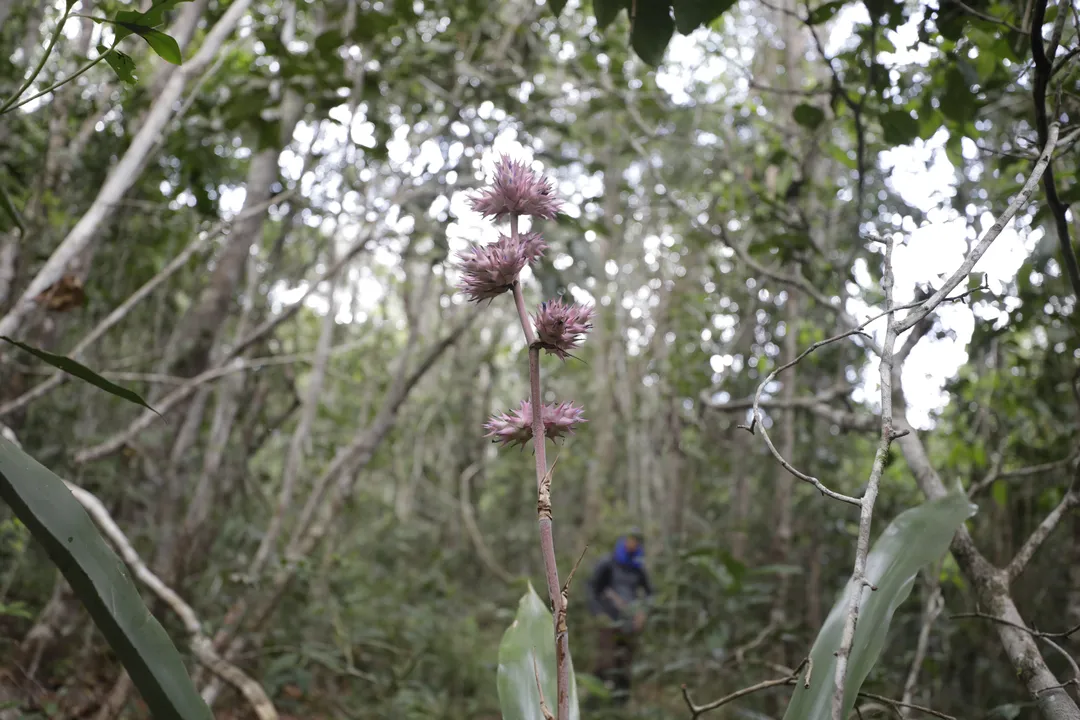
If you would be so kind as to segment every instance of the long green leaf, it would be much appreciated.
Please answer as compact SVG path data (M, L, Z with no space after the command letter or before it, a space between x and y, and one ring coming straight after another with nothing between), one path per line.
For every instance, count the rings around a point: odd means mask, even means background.
M908 510L896 517L874 544L867 558L866 577L877 589L864 591L846 676L843 718L851 713L859 690L882 651L893 615L900 604L909 596L919 569L941 557L946 551L957 529L976 512L976 508L962 491L955 491L946 496ZM839 649L848 601L853 589L850 584L833 608L821 629L810 654L814 666L808 690L799 681L783 720L829 720L835 679L835 652Z
M89 383L109 393L158 413L143 400L137 393L111 382L80 363L68 357L51 353L31 346L4 336L0 336L0 340L7 342L37 357L47 363L65 372Z
M178 652L164 629L148 610L122 562L103 540L87 513L59 478L5 438L0 435L0 495L46 551L68 582L128 672L156 720L212 720L212 715L194 687Z
M552 713L556 712L556 688L557 684L553 618L545 603L537 594L530 583L526 594L521 598L515 619L505 632L499 647L497 678L497 688L503 720L543 720L536 677L538 671L545 701ZM575 676L571 665L570 678L570 720L579 720L578 696Z

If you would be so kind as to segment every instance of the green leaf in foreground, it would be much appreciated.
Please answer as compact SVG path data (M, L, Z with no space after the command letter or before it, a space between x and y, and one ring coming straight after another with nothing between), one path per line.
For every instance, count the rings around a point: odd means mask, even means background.
M0 336L0 340L7 342L37 357L50 365L91 384L109 393L133 403L144 407L160 415L136 393L124 387L114 384L78 362L67 357L47 352L33 347L5 336Z
M637 7L637 15L631 30L630 43L634 51L642 61L654 68L659 67L663 60L668 46L675 31L675 22L666 3L639 3Z
M110 50L103 45L99 45L97 49L122 82L133 85L137 82L135 75L136 66L133 60L127 55L115 49Z
M212 715L194 687L178 652L163 628L148 610L122 562L103 540L87 513L59 478L5 438L0 437L0 495L44 549L68 582L128 672L156 720L212 720Z
M843 718L851 713L859 690L882 651L893 615L899 605L909 596L919 569L943 556L957 530L977 510L963 491L955 491L947 495L901 513L884 531L874 544L867 558L866 577L877 589L863 593L846 679ZM821 629L811 651L813 670L809 689L798 682L783 720L830 720L835 678L835 653L839 648L849 596L853 590L850 584L833 608Z
M505 632L500 644L498 657L497 688L503 720L544 720L540 707L536 678L538 672L545 701L552 712L556 712L556 668L553 618L544 601L538 596L530 583L526 594L521 598L514 621ZM570 720L580 720L576 679L571 665Z

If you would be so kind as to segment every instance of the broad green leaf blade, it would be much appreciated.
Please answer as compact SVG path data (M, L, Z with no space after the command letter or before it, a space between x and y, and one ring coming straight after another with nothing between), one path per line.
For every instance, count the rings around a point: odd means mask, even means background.
M145 40L158 56L170 63L176 65L182 65L182 56L178 43L170 36L143 23L141 14L129 12L120 12L111 23L115 26L118 40L133 34L137 34Z
M156 720L212 720L212 715L194 687L178 652L163 628L148 610L122 562L103 540L87 513L59 478L4 437L0 437L0 495L43 547L66 579L128 672Z
M173 9L182 2L189 2L193 0L156 0L146 12L142 13L131 12L130 15L135 16L135 18L132 22L150 27L155 27L164 24L165 20L164 16L165 12Z
M819 126L825 120L825 114L823 110L813 105L805 103L801 103L794 108L793 113L794 120L801 126L813 129Z
M537 594L530 583L526 594L521 598L515 619L505 632L499 647L497 679L497 688L503 720L544 720L540 707L536 676L538 670L545 701L552 713L556 713L556 669L553 618L545 603ZM572 665L570 675L570 720L580 720L576 681ZM535 655L535 670L533 661Z
M676 27L679 33L686 35L703 26L708 26L733 6L735 0L673 0Z
M637 55L647 64L654 68L659 67L663 60L669 43L675 31L675 22L671 15L667 2L638 2L630 39L631 46Z
M0 340L7 342L37 357L47 363L65 372L89 383L109 393L146 408L156 413L157 411L147 404L137 393L109 381L83 365L67 357L47 352L33 347L5 336L0 336Z
M111 51L103 45L98 45L98 51L113 70L121 81L127 84L135 84L137 80L134 74L136 69L134 61L127 55L115 49Z
M883 130L883 140L892 145L905 145L911 143L919 134L919 121L911 116L909 112L902 110L889 110L882 114L880 119Z
M182 53L176 40L170 36L158 30L149 30L140 34L146 41L159 57L174 65L182 65Z
M619 13L624 9L629 9L629 3L625 0L593 0L593 10L598 28L602 31L614 22Z
M868 556L866 570L867 580L878 588L874 591L864 590L846 679L843 718L851 713L859 690L881 653L895 609L909 596L919 569L935 561L945 553L957 529L975 513L976 508L963 492L955 491L946 496L905 511L895 518L873 545ZM802 682L797 683L783 720L829 720L835 679L835 652L839 649L848 600L853 590L850 584L832 610L822 627L811 651L813 666L810 689L805 689Z
M808 24L813 25L818 25L832 19L837 13L850 0L832 0L816 7L809 13Z

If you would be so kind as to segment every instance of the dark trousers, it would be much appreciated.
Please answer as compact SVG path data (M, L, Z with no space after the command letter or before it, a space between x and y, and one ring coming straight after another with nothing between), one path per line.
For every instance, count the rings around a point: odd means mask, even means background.
M635 637L618 627L598 627L597 650L594 673L612 692L613 701L619 705L625 705L629 700L631 685L631 671L635 646Z

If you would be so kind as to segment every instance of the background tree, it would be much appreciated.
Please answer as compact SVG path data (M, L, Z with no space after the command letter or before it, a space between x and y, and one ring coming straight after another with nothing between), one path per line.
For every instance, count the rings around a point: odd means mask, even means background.
M134 36L74 78L116 41L115 26L90 20L153 7L121 2L40 3L0 1L0 106L44 63L22 97L41 96L0 116L0 335L73 358L145 397L166 420L62 374L11 345L0 348L0 420L34 458L99 500L146 565L193 609L219 654L259 684L282 717L495 717L498 641L527 585L545 586L535 535L535 486L515 453L498 453L481 437L484 418L525 398L525 349L509 306L472 312L457 289L457 252L495 237L466 201L505 151L553 177L568 212L543 228L550 249L524 279L541 296L561 295L595 305L594 333L544 389L585 404L588 419L559 460L555 534L559 565L569 569L586 543L588 565L631 523L643 527L657 598L637 664L633 712L641 718L690 716L678 687L685 683L701 701L788 674L804 657L852 568L857 513L785 473L759 438L745 433L759 384L809 347L885 310L882 237L894 241L894 307L931 299L1021 191L1057 122L1054 158L1014 220L951 295L967 295L920 317L898 338L893 400L894 441L881 480L872 530L959 482L980 509L893 619L893 633L864 690L962 718L1074 718L1080 610L1080 522L1075 491L1080 393L1075 224L1078 34L1077 8L1053 1L911 4L889 2L657 3L409 2L208 0L167 4L161 19L184 59L176 66ZM146 717L144 705L80 605L20 523L5 513L0 533L4 695L25 712L45 717ZM879 439L881 320L861 336L821 346L762 390L762 422L785 459L841 494L862 496ZM196 684L220 718L253 713L246 697L189 657ZM580 593L571 592L569 616L578 673L590 667L589 618ZM780 716L792 691L781 685L737 700L743 710ZM186 628L166 603L145 595L183 652ZM44 46L70 11L51 53Z

